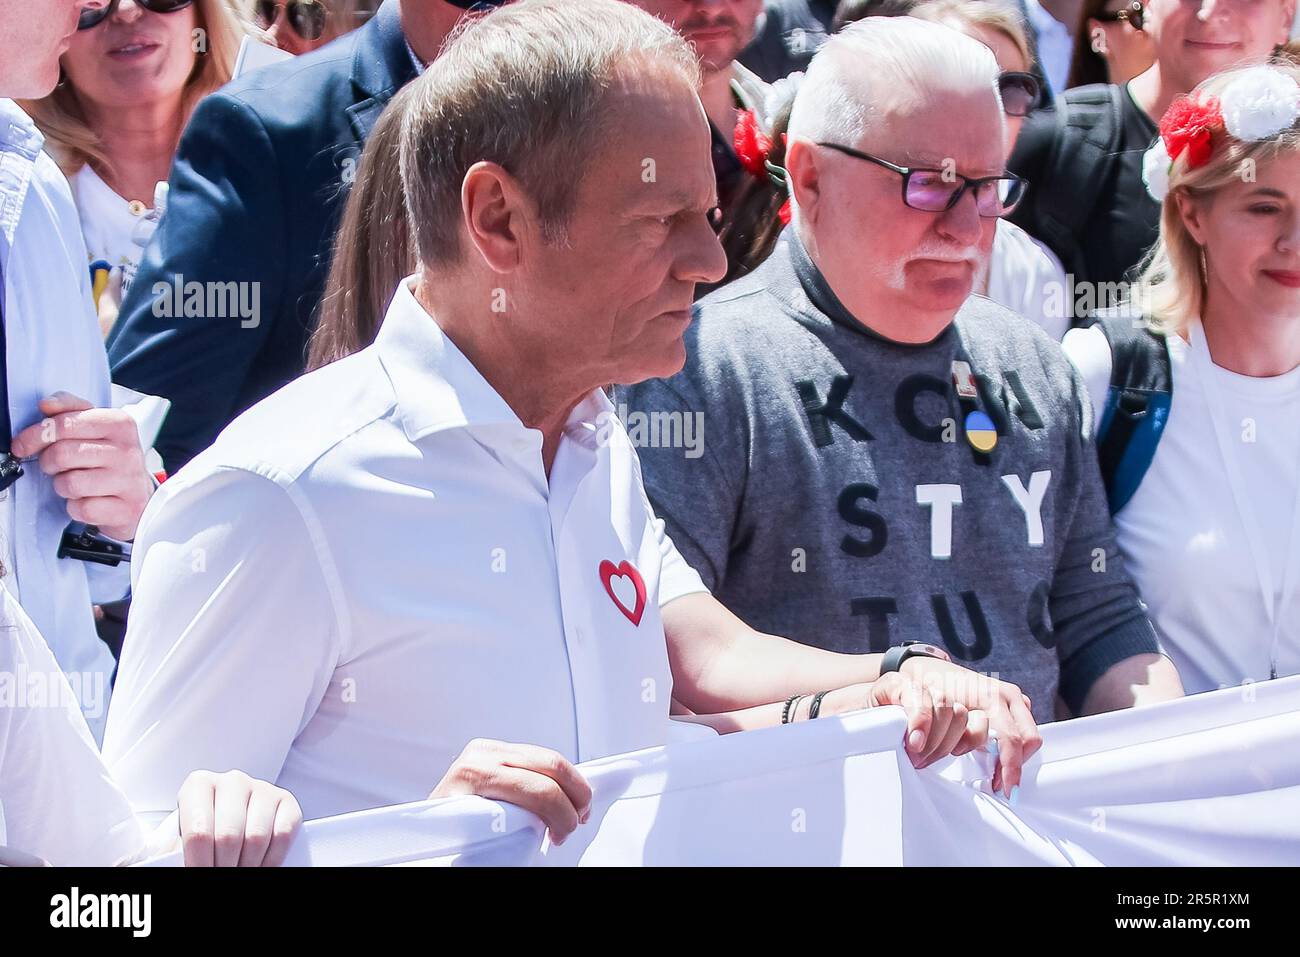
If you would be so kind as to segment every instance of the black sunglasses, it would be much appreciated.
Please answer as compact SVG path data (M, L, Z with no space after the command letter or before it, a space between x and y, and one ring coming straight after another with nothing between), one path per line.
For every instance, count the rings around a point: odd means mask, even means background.
M280 8L286 8L288 24L301 39L310 41L318 39L324 34L328 17L328 11L323 3L313 0L257 0L255 6L256 14L266 28L270 28L278 20Z
M77 27L79 31L93 28L106 19L118 8L120 0L110 0L104 6L92 9L83 9L80 14ZM163 14L173 13L190 6L193 0L134 0L135 4L152 13Z
M1135 30L1142 30L1144 21L1144 8L1142 3L1137 0L1133 0L1127 6L1117 11L1101 11L1093 15L1093 19L1103 23L1122 22L1129 22Z
M933 169L916 169L900 166L858 150L830 142L818 142L818 146L835 150L844 154L888 169L902 176L902 196L904 204L910 208L927 212L942 212L953 208L969 189L975 197L977 209L981 217L992 218L1005 216L1013 211L1025 192L1026 181L1012 174L972 179L956 173Z
M1037 104L1040 92L1040 81L1031 73L1015 71L1008 71L1000 74L998 84L1005 113L1010 116L1019 117L1027 116Z

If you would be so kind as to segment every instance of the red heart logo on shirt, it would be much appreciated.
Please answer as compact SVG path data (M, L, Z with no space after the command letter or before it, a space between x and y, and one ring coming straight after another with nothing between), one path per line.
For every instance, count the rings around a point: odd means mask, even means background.
M639 626L646 605L646 592L643 580L637 569L629 561L624 561L617 565L608 560L603 560L599 567L599 573L603 587L615 605L635 626ZM618 578L621 586L626 579L634 589L635 603L631 609L615 590L613 579ZM633 596L627 595L628 600Z

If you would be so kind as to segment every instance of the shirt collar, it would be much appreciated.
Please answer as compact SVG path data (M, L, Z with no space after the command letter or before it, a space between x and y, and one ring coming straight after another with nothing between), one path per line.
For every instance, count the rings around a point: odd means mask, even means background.
M11 245L21 214L36 161L44 144L44 138L28 115L10 99L0 99L0 231L6 246Z
M412 443L433 433L449 429L468 428L477 432L502 429L514 432L527 429L513 410L464 355L416 299L412 290L413 276L402 280L386 313L374 346L392 385L405 434ZM613 405L603 391L595 390L575 407L564 427L566 436L594 448L600 427L607 421L601 415L613 415Z
M426 64L418 57L408 39L405 42L406 49L411 61L414 66L417 76L422 75L426 68Z

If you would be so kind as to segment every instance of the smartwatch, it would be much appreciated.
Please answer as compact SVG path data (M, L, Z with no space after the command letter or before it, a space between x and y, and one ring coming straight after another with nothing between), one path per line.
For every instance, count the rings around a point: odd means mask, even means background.
M880 667L880 674L899 671L904 662L913 657L928 657L950 662L951 658L947 652L935 645L914 640L908 640L898 646L892 647L885 652Z

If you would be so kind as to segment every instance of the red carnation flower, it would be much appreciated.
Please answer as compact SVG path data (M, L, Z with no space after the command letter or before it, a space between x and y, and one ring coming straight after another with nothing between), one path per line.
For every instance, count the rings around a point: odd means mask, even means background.
M744 169L752 175L761 179L766 178L767 174L765 164L772 148L772 140L760 127L754 110L745 110L740 112L735 129L733 141L734 149Z
M1212 151L1212 133L1223 128L1223 118L1218 98L1211 96L1200 102L1194 101L1189 96L1181 96L1172 103L1160 121L1159 131L1171 160L1175 160L1186 150L1186 168L1191 169L1199 167L1209 159Z

